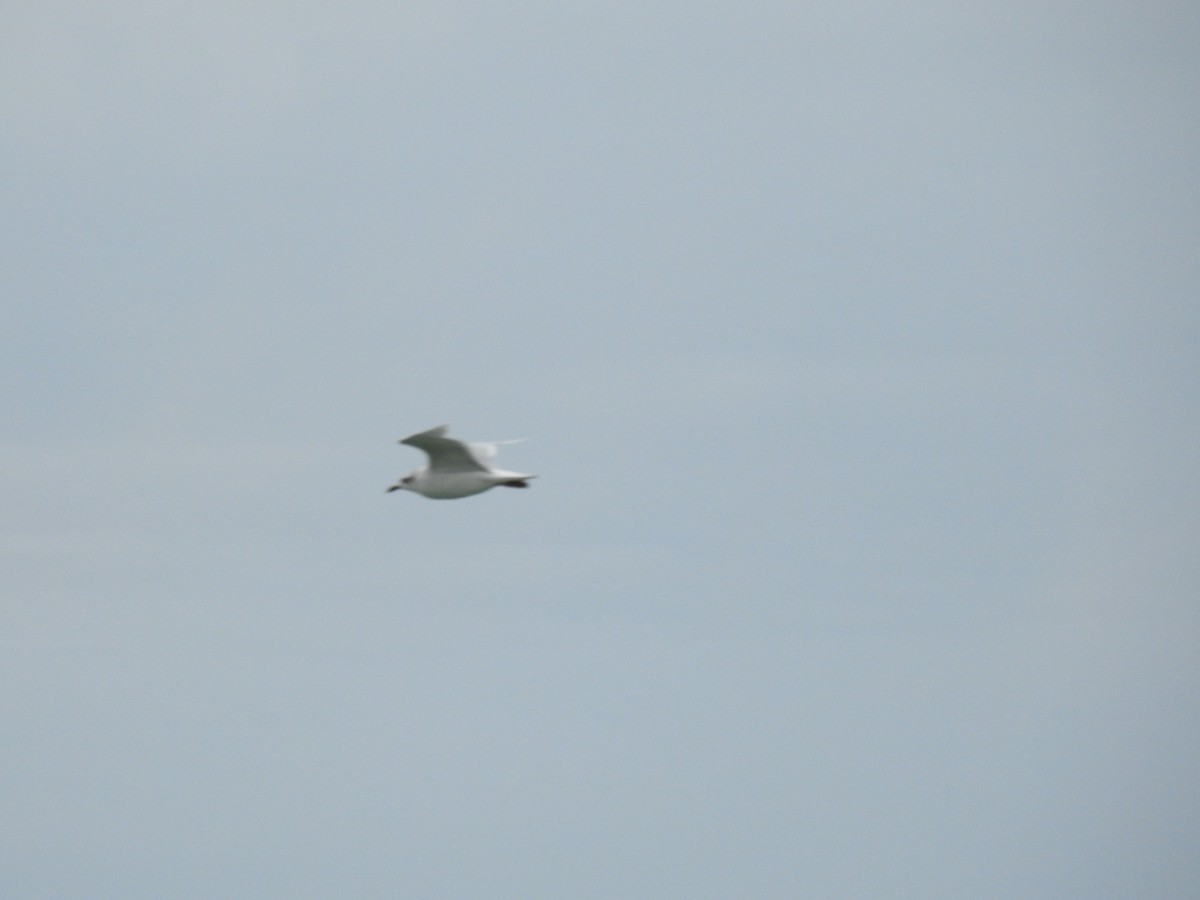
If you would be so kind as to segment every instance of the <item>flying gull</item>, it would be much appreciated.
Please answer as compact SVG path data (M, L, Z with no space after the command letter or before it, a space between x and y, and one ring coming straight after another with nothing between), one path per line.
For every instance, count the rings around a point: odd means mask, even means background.
M499 444L517 442L469 443L447 437L448 426L444 425L401 439L399 443L421 449L429 458L428 465L414 471L387 488L388 492L399 490L408 490L431 499L456 499L481 493L495 486L526 488L529 480L535 476L493 468L490 463Z

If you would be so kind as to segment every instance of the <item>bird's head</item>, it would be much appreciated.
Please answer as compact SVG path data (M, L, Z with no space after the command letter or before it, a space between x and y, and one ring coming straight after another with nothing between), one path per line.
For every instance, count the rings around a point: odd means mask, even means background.
M387 488L387 492L409 489L415 477L415 473L408 474L395 483Z

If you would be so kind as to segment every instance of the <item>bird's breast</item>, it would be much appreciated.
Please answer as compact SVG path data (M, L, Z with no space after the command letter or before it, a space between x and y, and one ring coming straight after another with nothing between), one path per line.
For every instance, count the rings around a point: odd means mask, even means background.
M461 472L459 473L428 473L421 481L419 486L421 494L430 499L456 499L480 493L495 485L495 480L488 477L486 472Z

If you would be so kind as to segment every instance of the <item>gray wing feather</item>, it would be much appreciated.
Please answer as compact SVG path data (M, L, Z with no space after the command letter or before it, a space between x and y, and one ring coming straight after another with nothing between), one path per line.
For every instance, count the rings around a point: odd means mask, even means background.
M448 426L444 425L403 439L399 443L418 448L428 455L430 462L430 469L445 472L489 471L488 467L474 454L472 445L447 437Z

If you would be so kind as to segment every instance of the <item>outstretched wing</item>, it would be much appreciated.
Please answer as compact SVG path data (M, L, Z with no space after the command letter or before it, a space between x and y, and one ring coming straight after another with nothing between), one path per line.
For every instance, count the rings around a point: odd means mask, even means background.
M448 426L445 425L404 438L399 443L415 447L426 453L430 461L430 470L447 473L460 472L489 471L488 467L472 452L472 447L464 442L447 437Z
M497 452L498 446L519 443L525 439L511 439L499 441L472 443L467 444L469 451L476 460L482 463L486 464L494 458Z

